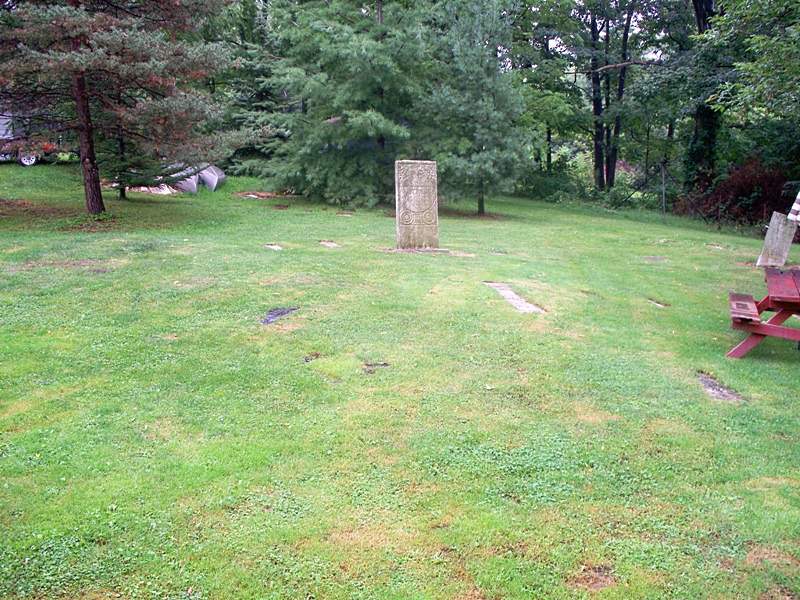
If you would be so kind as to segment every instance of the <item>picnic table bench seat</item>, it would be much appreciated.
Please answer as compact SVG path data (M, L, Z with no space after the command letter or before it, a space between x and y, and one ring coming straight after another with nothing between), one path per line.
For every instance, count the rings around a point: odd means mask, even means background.
M731 292L729 296L730 310L732 320L740 322L760 322L760 316L756 302L752 295L743 294Z
M800 271L767 268L764 273L769 294L757 303L751 295L730 293L729 302L732 328L749 333L748 337L728 352L727 356L733 358L742 358L766 338L773 337L800 342L800 329L783 325L794 315L800 315ZM765 312L774 312L773 316L764 322L760 316Z

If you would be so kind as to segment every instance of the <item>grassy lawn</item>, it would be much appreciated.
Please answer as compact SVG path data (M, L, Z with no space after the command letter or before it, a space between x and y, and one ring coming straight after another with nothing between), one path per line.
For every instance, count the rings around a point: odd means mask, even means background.
M441 246L460 252L449 254L391 254L395 222L379 209L340 214L337 209L291 199L263 200L234 197L233 191L266 189L256 180L232 179L216 194L108 202L113 218L92 225L81 216L81 185L73 166L0 167L0 323L0 597L157 598L795 598L800 592L800 354L791 342L768 340L741 362L723 356L743 335L729 329L727 291L764 294L763 273L745 263L755 260L761 241L709 230L688 221L507 199L489 202L495 218L473 219L448 208L440 222ZM548 314L519 314L483 281L506 282ZM739 403L712 400L697 380L702 370L743 396ZM300 308L270 326L259 321L275 307Z

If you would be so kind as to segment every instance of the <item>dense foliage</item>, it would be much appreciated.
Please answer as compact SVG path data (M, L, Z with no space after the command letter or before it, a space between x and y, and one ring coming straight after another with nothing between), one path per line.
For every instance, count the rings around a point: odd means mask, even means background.
M0 22L0 107L28 121L28 130L78 137L89 213L104 211L99 179L99 170L116 184L122 196L130 183L153 181L201 161L224 157L224 135L209 133L209 129L222 115L200 85L227 60L224 46L205 42L196 35L197 23L221 10L220 0L92 1L71 0L64 2L18 1L4 13Z

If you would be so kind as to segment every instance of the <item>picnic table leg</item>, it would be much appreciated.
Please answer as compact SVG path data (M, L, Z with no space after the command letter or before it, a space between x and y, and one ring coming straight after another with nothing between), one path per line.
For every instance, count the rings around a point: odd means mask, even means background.
M728 352L726 356L730 358L742 358L761 343L767 336L755 333L751 333L748 337ZM776 325L781 325L792 316L793 312L788 310L780 310L767 321L767 324Z

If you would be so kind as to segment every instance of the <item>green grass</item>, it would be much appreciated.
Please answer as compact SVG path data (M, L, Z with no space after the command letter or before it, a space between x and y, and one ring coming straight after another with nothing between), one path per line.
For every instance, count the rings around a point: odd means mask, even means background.
M81 189L74 166L0 167L0 198L30 201L0 204L0 597L173 598L749 598L791 598L800 592L800 354L790 342L769 339L742 362L723 357L742 335L728 328L727 291L763 294L763 274L743 264L757 256L761 241L709 230L684 220L508 199L488 203L499 218L479 220L448 212L441 220L441 246L475 256L383 253L393 244L394 222L380 209L339 216L336 209L300 201L242 199L231 193L265 186L256 180L232 179L216 194L108 202L112 217L95 224L81 215ZM516 313L484 280L503 281L550 312L544 316ZM710 400L697 381L697 371L708 372L745 398L739 405ZM296 305L300 310L269 327L258 322L269 309ZM593 568L609 586L589 592ZM319 240L335 240L342 248L322 248ZM365 374L364 363L390 363Z

